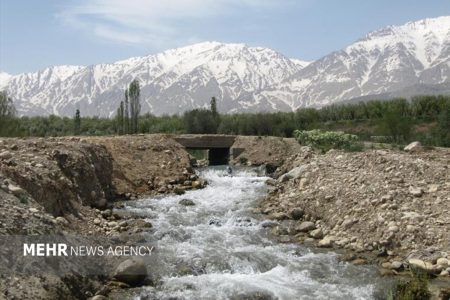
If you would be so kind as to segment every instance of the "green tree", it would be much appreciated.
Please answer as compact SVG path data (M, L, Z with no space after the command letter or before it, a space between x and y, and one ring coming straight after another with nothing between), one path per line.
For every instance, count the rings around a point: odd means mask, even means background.
M0 135L6 136L15 135L16 128L18 124L16 118L16 110L14 106L13 101L8 95L6 91L2 91L4 92L0 92Z
M80 111L81 110L77 109L75 114L74 121L74 135L79 135L81 131L81 122Z
M434 142L435 145L440 146L446 147L450 147L450 105L449 105L441 112L437 119L437 125L435 129L434 130L434 135L436 139Z
M124 112L124 134L129 134L130 132L130 124L129 105L129 99L128 88L125 92Z
M412 122L410 118L401 115L401 112L395 109L390 109L385 113L380 125L381 125L381 129L384 134L390 136L394 142L399 143L404 142L408 142L410 138L412 126Z
M215 97L212 97L210 103L210 107L213 117L217 117L218 115L217 106L217 102Z
M140 86L138 80L134 79L131 83L128 90L128 94L130 103L130 121L131 133L135 133L134 134L138 132L138 125L139 117L141 109L140 98Z
M125 130L124 125L124 103L125 102L121 101L119 106L117 110L116 117L116 133L120 135L124 133Z

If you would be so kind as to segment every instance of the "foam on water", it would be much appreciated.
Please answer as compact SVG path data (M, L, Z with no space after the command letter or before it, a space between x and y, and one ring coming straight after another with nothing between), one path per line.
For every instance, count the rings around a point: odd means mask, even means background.
M157 287L147 287L142 289L141 296L147 295L152 299L210 299L373 299L378 280L374 271L368 267L359 267L339 262L335 254L319 252L294 244L279 244L268 237L268 229L261 227L264 217L251 212L258 202L266 193L265 178L248 169L237 170L232 176L228 176L223 168L218 169L208 168L200 172L202 177L208 180L209 184L205 189L188 192L184 195L142 200L131 202L126 209L146 214L154 225L155 231L148 236L148 241L156 245L154 260L150 268L161 280ZM187 198L195 201L195 206L186 207L179 204L179 200Z

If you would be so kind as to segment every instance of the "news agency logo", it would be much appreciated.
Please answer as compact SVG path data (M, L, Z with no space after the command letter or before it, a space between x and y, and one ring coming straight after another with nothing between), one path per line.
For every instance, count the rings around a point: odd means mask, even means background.
M84 245L76 246L70 246L64 243L23 243L23 256L50 257L75 256L149 256L152 254L154 247L142 246L111 246L107 247L101 246L88 246Z

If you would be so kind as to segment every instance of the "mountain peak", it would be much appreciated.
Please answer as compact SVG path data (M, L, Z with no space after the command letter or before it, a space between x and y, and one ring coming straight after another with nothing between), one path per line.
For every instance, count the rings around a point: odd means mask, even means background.
M4 73L0 74L0 88L7 88L20 114L29 115L54 114L72 116L76 108L80 108L87 115L112 116L123 97L123 88L136 78L141 82L142 112L150 112L157 115L179 113L193 108L208 107L210 98L216 95L220 112L242 112L292 110L307 106L321 106L357 97L400 91L416 85L437 85L450 82L450 16L410 22L399 26L389 26L370 33L363 39L359 40L340 51L334 52L314 62L291 59L272 49L260 47L252 47L245 44L207 41L141 57L135 57L113 63L93 65L87 67L73 66L53 66L37 72L12 76Z
M12 78L12 75L9 74L5 72L1 72L0 70L0 90L4 89L8 84L10 79Z

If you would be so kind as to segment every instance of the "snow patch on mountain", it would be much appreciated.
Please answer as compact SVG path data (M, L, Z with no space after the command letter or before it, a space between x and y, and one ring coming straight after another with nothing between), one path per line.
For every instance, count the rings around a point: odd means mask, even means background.
M45 115L52 114L72 116L77 108L85 115L112 117L123 97L124 89L135 78L141 83L142 111L158 115L180 113L193 108L208 107L211 96L218 98L218 107L221 112L289 111L304 107L318 107L354 98L380 94L393 94L397 91L404 91L415 86L419 87L445 85L450 81L450 16L436 18L420 20L399 26L390 26L371 32L361 39L339 51L333 52L313 62L291 59L271 49L240 44L228 44L217 42L206 42L169 50L153 55L131 58L112 63L87 66L55 66L33 73L27 73L12 76L6 73L0 73L0 89L6 89L14 100L18 112L23 115Z

